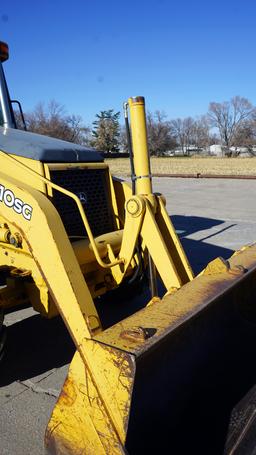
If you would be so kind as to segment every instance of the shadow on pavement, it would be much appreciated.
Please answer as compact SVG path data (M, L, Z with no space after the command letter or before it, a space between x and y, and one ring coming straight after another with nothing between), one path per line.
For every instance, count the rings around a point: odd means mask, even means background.
M222 225L225 221L223 220L207 218L196 216L175 215L171 215L170 217L176 229L180 235L185 236L201 231L209 229L213 227Z
M214 245L207 243L207 239L211 238L215 235L217 235L233 227L234 223L222 229L221 226L225 221L221 220L192 216L174 215L170 217L174 225L195 275L202 271L209 262L220 256L227 260L232 254L233 250ZM220 229L213 234L207 235L201 240L194 240L186 237L197 232L203 231L220 225Z
M4 359L0 366L0 387L11 383L18 380L22 381L36 376L46 372L54 368L58 368L69 363L75 351L75 347L71 338L61 318L59 317L49 320L44 319L39 315L34 315L13 324L7 328L7 335L6 350Z

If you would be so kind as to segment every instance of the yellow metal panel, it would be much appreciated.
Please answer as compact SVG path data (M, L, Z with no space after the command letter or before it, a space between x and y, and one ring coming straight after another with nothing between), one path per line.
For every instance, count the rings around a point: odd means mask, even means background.
M0 150L1 167L1 171L7 175L15 176L16 179L26 183L36 189L45 193L46 189L45 183L27 171L26 167L30 169L39 175L44 176L44 169L43 164L39 161L34 160L10 154L9 155L5 153ZM25 165L22 167L19 165L21 164ZM9 159L12 158L12 160Z
M156 222L153 214L150 208L149 202L147 200L147 207L142 226L141 232L141 236L151 256L156 267L165 286L167 290L173 287L179 288L182 284L181 279L179 275L172 257L172 252L168 250L160 230Z
M95 238L95 241L101 258L107 257L107 244L111 244L111 246L114 252L117 253L119 252L121 245L123 233L123 229L118 231L116 231L104 234ZM91 245L89 239L85 239L76 241L72 244L76 257L80 265L83 265L87 263L95 262L95 256Z
M122 226L122 222L119 217L119 214L117 197L114 186L112 177L110 173L110 171L108 168L108 172L109 190L109 197L111 202L112 210L114 218L116 229L120 229L124 226Z
M138 196L134 196L126 202L126 217L121 249L119 254L121 258L124 258L125 262L125 267L123 273L125 273L128 267L131 262L138 239L139 234L140 232L146 205L144 199Z
M49 165L44 163L43 165L44 169L45 178L48 180L51 180L50 174L50 170ZM52 197L53 195L53 191L51 186L47 184L46 185L46 191L48 196Z
M172 256L175 266L183 284L187 282L192 280L194 276L193 272L181 243L165 207L165 205L161 197L157 196L158 206L156 214L156 220L160 230L168 249Z
M92 340L85 340L81 348L82 355L86 362L86 364L98 389L98 393L102 398L103 402L122 443L124 444L128 425L129 415L129 409L131 400L135 370L134 358L127 352L122 352L107 345L101 344Z
M106 404L103 400L100 393L104 387L104 382L96 385L87 367L82 360L78 352L76 352L69 369L69 373L58 401L54 409L46 431L45 443L48 449L51 454L68 454L85 453L89 455L121 455L126 453L122 443L111 420ZM112 362L108 362L103 365L105 370L105 379L111 370ZM96 370L99 366L97 361L98 349L94 355L97 363L94 368ZM115 390L115 384L112 384L111 391L111 398ZM97 343L94 343L94 349L97 348ZM120 376L120 380L119 384L121 384L122 377ZM109 376L110 381L113 376Z
M115 177L113 177L113 185L116 197L117 204L118 218L120 222L120 226L123 227L125 220L125 201L131 197L132 196L132 192L131 185L128 183L122 180Z

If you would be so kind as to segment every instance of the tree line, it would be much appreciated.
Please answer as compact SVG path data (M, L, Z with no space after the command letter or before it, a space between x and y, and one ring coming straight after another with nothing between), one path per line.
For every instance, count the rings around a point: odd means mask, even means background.
M228 150L232 147L246 146L249 148L256 144L256 109L248 99L236 95L231 100L220 103L210 102L207 114L196 118L192 117L169 119L163 111L147 112L148 145L150 154L159 156L178 147L184 155L189 154L192 147L198 150L206 148L212 144L220 144ZM127 152L126 130L120 121L120 112L116 112L112 109L102 111L96 115L95 120L91 126L85 125L82 118L77 115L67 115L63 106L55 101L51 101L46 108L42 103L38 104L32 112L24 114L28 130L34 132L96 148L98 150L108 152ZM20 118L17 118L18 123L22 128Z

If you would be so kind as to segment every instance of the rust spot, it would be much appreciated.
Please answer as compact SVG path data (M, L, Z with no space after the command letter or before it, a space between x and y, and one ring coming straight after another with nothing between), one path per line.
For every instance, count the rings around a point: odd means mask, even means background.
M16 276L23 277L29 276L31 275L31 271L17 268L13 268L15 269L12 269L10 273L12 276Z
M145 328L138 326L139 327L135 327L128 329L122 331L119 336L123 339L128 339L128 340L137 342L138 341L145 341L148 337L149 339L150 335L149 331Z
M147 303L147 306L151 306L152 305L160 302L161 300L159 297L155 296Z
M230 274L238 276L243 274L247 272L248 271L244 266L240 265L236 265L228 270Z
M59 400L62 401L63 405L69 407L73 405L76 400L77 396L77 394L73 381L68 378L67 378L65 382L64 386L60 394Z
M204 275L215 275L227 272L229 272L230 268L230 266L229 262L221 257L218 257L209 263L208 264L204 271Z
M141 104L145 104L145 98L142 96L138 96L134 97L131 97L130 99L132 104L137 104L137 103Z

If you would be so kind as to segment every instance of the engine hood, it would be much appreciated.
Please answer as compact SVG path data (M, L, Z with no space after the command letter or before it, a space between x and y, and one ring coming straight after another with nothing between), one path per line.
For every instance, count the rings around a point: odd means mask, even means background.
M72 162L102 162L103 160L101 153L91 148L84 147L73 143L21 130L2 127L0 127L0 150L6 153L32 159L43 162Z

